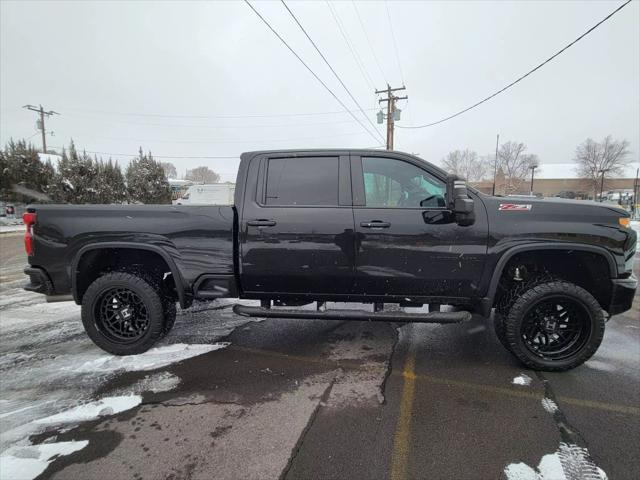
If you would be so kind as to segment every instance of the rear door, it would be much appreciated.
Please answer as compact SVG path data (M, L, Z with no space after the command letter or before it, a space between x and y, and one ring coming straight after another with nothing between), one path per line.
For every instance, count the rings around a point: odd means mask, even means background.
M251 170L257 171L258 181L254 192L248 192L241 220L241 268L243 289L248 292L261 292L295 294L347 294L351 292L355 265L354 252L354 227L351 200L350 166L348 153L320 153L270 154L253 159Z
M487 223L482 202L475 198L476 222L470 226L459 226L447 206L446 177L435 169L430 169L428 164L411 157L397 157L383 153L352 157L355 225L357 240L355 293L377 295L448 297L469 297L473 295L480 278L485 260L487 236Z

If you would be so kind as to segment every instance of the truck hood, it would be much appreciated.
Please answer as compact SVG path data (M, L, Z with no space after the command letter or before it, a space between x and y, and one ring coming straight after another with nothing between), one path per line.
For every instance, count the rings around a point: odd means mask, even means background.
M484 198L487 206L491 205L501 212L508 205L516 205L515 209L521 208L525 211L534 212L538 214L543 213L555 215L576 215L580 216L585 215L606 216L610 215L615 218L622 217L630 217L629 213L621 207L613 204L591 201L554 198L499 197L489 196Z

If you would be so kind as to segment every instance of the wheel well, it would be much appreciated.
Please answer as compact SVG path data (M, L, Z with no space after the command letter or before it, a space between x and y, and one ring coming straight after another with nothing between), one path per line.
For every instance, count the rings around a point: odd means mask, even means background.
M611 297L611 288L609 264L603 255L591 252L572 250L541 250L518 253L511 258L503 268L494 300L494 305L498 304L505 293L518 284L538 276L547 275L565 280L582 287L594 296L604 310L608 309Z
M91 283L104 274L111 272L122 272L131 273L143 277L152 283L154 287L161 289L163 294L175 301L179 299L174 278L170 268L164 258L159 254L149 250L130 248L100 248L90 250L84 253L76 265L76 281L77 299L80 303L85 292Z

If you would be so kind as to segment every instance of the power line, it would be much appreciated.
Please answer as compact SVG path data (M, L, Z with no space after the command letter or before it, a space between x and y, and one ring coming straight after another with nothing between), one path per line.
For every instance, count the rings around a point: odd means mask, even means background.
M78 134L77 137L84 137L118 141L127 141L143 143L155 143L190 144L233 144L256 143L270 143L287 142L303 140L311 140L329 138L362 135L370 132L363 132L359 131L357 132L344 133L318 136L311 136L277 139L254 139L232 140L212 140L208 139L198 140L180 140L158 139L142 139L126 137L97 136L89 134L89 135Z
M292 117L313 116L347 114L350 112L356 112L359 110L346 110L318 112L302 112L274 114L254 114L232 115L175 114L144 113L138 112L118 112L69 108L70 111L82 112L90 114L104 115L123 116L149 117L172 118L228 119L259 118Z
M285 2L284 0L281 0L281 2L299 27L314 47L317 52L342 86L349 96L359 109L362 114L367 120L373 129L380 138L380 140L384 140L382 136L377 129L371 120L365 113L362 107L328 61L324 55L313 40L292 11Z
M289 45L257 10L250 4L248 0L244 0L245 2L272 32L303 65L346 111L351 115L372 138L377 142L378 140L367 128L346 106L336 95L320 78Z
M229 156L186 156L164 155L159 155L153 154L153 158L176 159L238 159L241 155ZM138 157L140 154L128 154L109 152L95 151L85 150L81 150L86 153L101 155L119 156L128 157ZM55 147L61 149L65 147Z
M123 120L102 118L98 120L122 124L132 125L160 127L181 128L195 128L218 129L234 129L257 128L270 128L293 127L310 126L333 125L350 123L354 123L354 119L349 119L337 121L325 122L299 123L300 122L285 124L248 124L226 125L205 125L173 123L158 123L138 122ZM86 116L83 114L72 114L71 117L80 116ZM370 108L369 111L378 110L375 108Z
M338 13L330 2L327 0L325 1L335 22L357 65L366 83L371 90L375 90L374 84L372 79L366 68L366 67L360 56L357 52L355 45L352 46L347 34L343 26Z
M364 33L365 37L370 49L376 64L386 84L388 84L388 82L381 67L381 65L376 54L368 35L362 19L359 13L356 3L352 0L352 4L354 8L361 27Z
M385 0L385 5L387 13L387 16L389 24L392 37L395 54L401 79L404 86L405 82L401 64L399 54L397 43L392 23L389 6L387 0Z
M460 111L442 119L431 123L415 126L402 126L398 125L398 128L415 129L430 127L444 122L463 114L495 97L521 81L548 63L589 34L631 2L631 0L628 0L580 36L534 68L501 89L487 97L468 107Z

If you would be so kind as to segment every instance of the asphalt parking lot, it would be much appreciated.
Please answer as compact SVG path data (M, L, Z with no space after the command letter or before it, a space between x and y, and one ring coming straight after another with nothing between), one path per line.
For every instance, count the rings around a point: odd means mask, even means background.
M476 317L469 323L451 326L362 322L272 320L252 321L232 315L229 303L199 304L179 314L176 326L160 347L165 352L192 351L195 345L209 345L200 354L178 356L176 361L159 366L146 356L105 369L116 360L97 349L83 334L78 307L71 303L46 305L40 297L21 292L22 245L20 235L4 234L0 238L2 288L0 292L0 374L3 378L0 411L3 441L0 463L32 467L36 455L42 463L38 478L71 479L264 479L268 478L409 479L636 479L640 471L640 300L637 294L633 309L610 320L601 348L588 363L572 371L554 374L535 372L522 367L499 343L488 320ZM41 421L51 416L98 400L137 398L132 408L104 410L72 421ZM74 446L52 458L43 458L46 446Z

